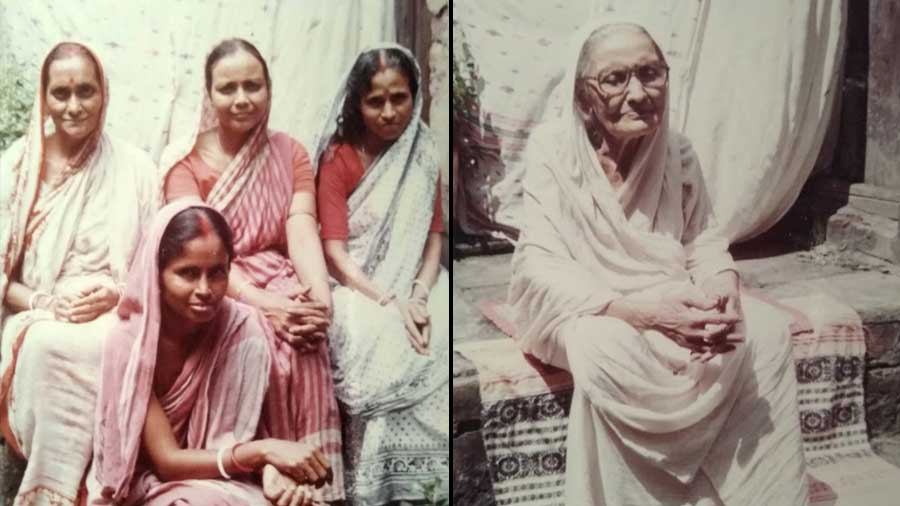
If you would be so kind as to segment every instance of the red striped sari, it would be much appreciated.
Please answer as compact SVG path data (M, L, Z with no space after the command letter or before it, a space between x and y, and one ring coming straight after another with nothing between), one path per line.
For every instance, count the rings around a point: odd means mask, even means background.
M236 256L233 266L239 268L256 287L281 294L289 294L300 285L293 263L286 254L286 223L293 193L293 177L291 144L289 136L268 131L266 116L219 178L206 199L207 203L222 213L233 230ZM267 326L272 354L272 365L261 425L265 436L307 442L321 446L330 461L334 471L334 482L322 491L324 500L338 500L344 497L339 413L334 393L327 342L320 342L316 352L298 353L288 343L277 337L271 326ZM192 151L197 136L188 143L167 148L160 165L166 168L166 174ZM205 102L200 127L216 123L208 117L215 114Z

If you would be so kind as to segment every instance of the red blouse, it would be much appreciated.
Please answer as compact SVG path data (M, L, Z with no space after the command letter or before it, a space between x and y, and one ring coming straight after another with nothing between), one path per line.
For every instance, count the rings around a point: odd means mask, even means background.
M189 155L175 165L169 172L166 178L164 190L166 203L180 197L196 195L205 200L222 174L211 167L193 150ZM279 132L271 136L271 141L274 145L273 156L278 156L278 153L290 153L293 170L293 187L294 193L303 192L315 193L314 174L309 156L301 144L286 134Z
M322 240L347 240L349 235L348 219L349 213L347 203L348 198L364 175L365 170L354 148L350 145L345 143L334 148L333 156L322 163L319 169L317 192L318 215L320 222L320 236ZM441 182L439 176L435 198L433 215L429 231L439 233L444 232L441 201Z

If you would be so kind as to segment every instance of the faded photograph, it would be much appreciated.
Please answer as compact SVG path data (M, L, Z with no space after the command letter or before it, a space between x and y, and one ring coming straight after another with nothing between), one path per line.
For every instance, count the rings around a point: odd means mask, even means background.
M449 217L449 7L446 1L134 1L0 1L0 455L0 505L153 505L160 506L437 505L450 503L450 277L447 269Z
M900 2L891 0L786 2L626 1L523 2L456 0L453 13L452 240L453 266L452 503L461 505L754 506L889 506L900 498L900 382L897 338L900 324L900 97L896 83L900 75Z

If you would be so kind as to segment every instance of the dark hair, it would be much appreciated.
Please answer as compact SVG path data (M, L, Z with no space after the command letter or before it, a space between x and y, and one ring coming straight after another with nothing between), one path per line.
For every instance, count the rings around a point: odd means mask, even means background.
M399 69L408 82L412 98L415 99L418 89L417 73L414 62L402 51L396 48L372 49L361 54L357 59L349 74L346 86L346 96L341 113L337 119L337 128L334 138L334 142L347 142L351 144L357 144L362 140L365 129L361 113L360 106L362 99L371 89L371 82L374 75L380 70L387 68Z
M244 39L238 38L231 38L219 42L208 55L205 66L205 83L208 93L211 89L212 81L212 72L213 68L218 61L241 50L246 51L259 61L263 68L267 88L271 93L271 81L269 71L265 60L257 48L251 43Z
M49 67L54 61L68 58L77 55L83 56L91 62L94 67L95 77L102 91L104 85L100 76L100 66L93 53L84 46L78 43L72 42L65 42L54 47L45 59L41 71L41 89L45 91L49 81Z
M225 218L216 210L206 207L193 206L179 212L168 224L161 239L157 258L159 269L164 269L169 263L183 252L183 247L186 242L206 234L211 228L218 236L226 249L229 263L234 257L233 234Z

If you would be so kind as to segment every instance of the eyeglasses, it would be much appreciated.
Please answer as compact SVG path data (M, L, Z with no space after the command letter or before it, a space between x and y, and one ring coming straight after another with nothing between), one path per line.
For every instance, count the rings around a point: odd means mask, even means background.
M638 79L643 87L658 89L665 85L667 81L669 67L664 64L647 64L635 66L630 68L616 68L607 70L601 73L596 77L587 77L583 79L597 81L600 90L607 98L617 96L623 94L627 88L632 76Z

